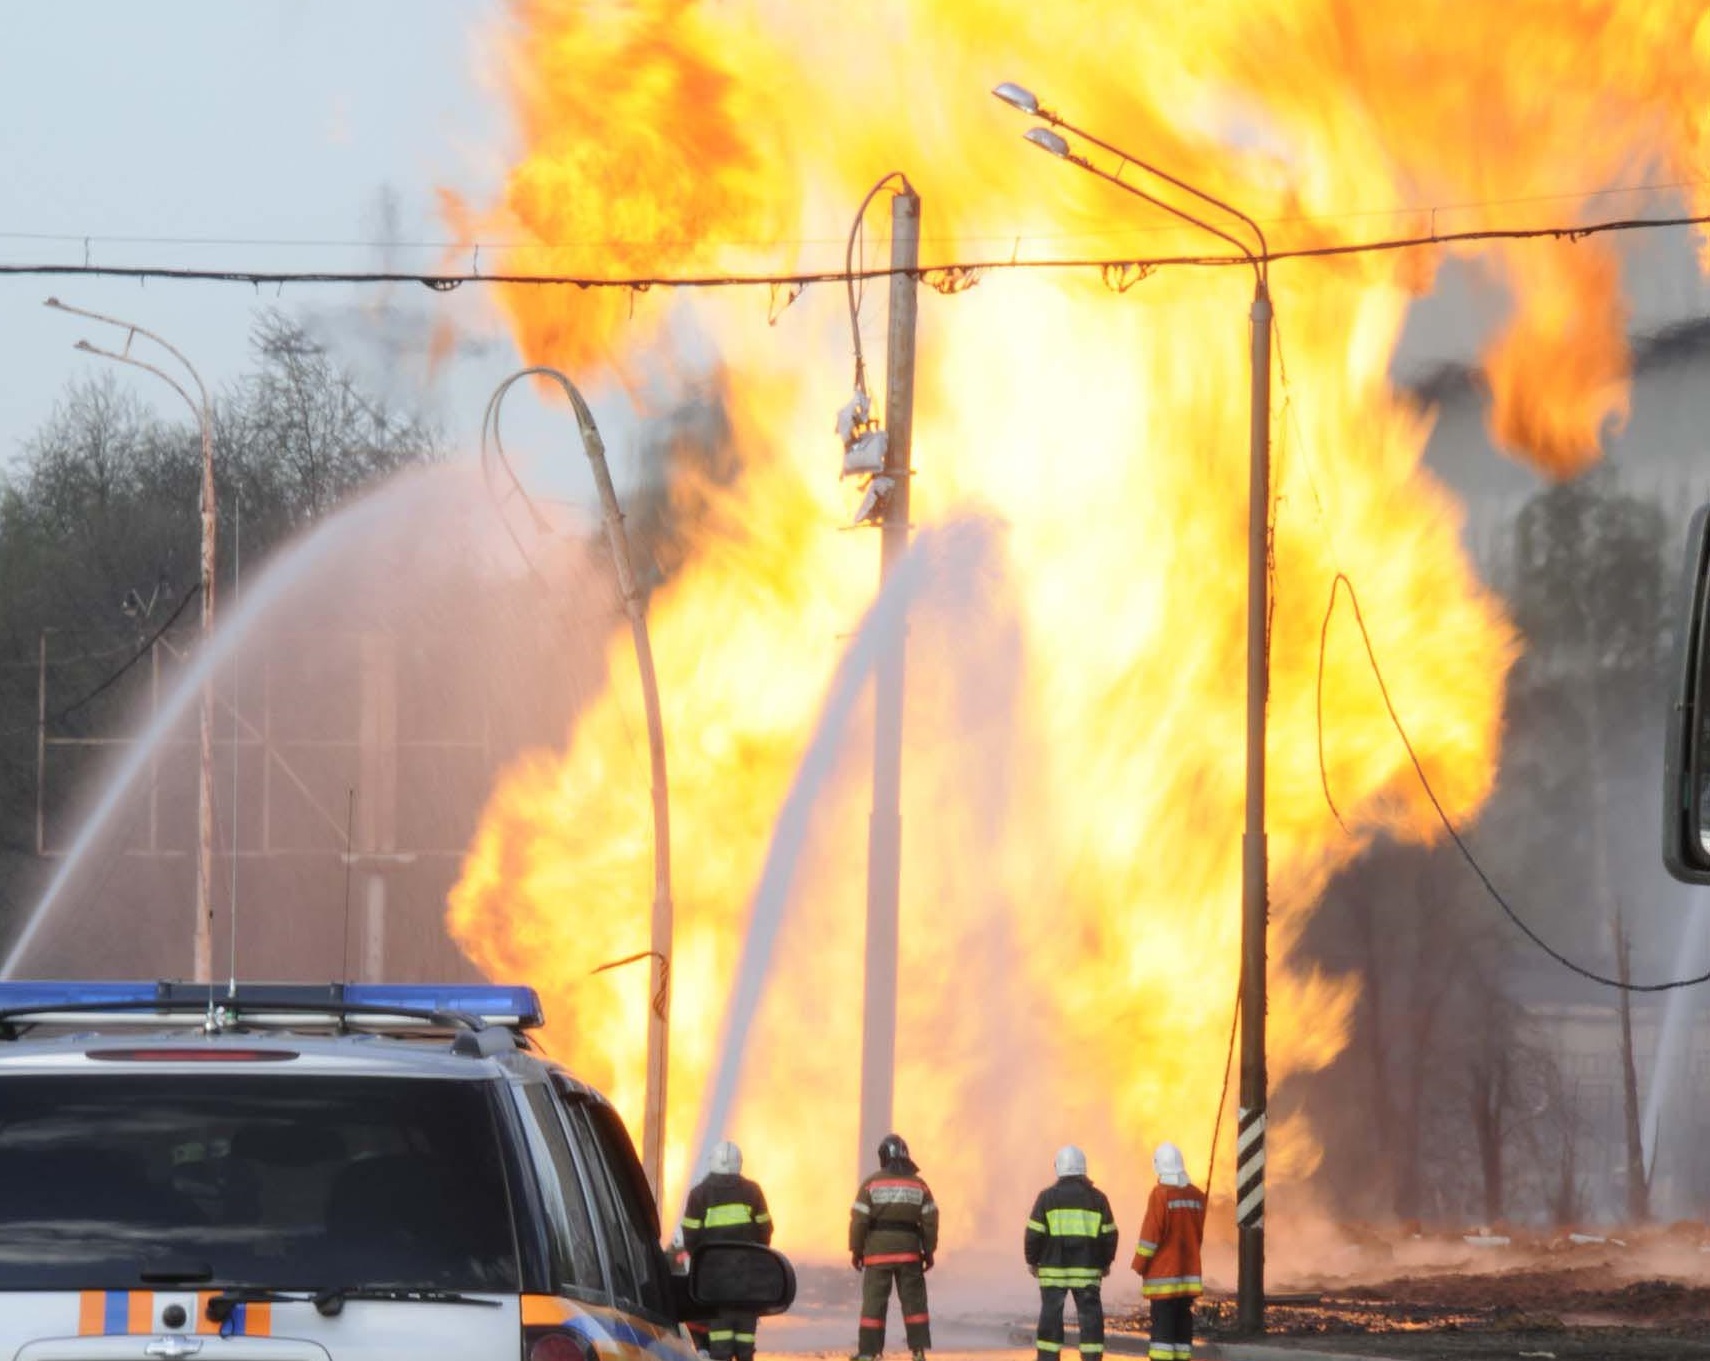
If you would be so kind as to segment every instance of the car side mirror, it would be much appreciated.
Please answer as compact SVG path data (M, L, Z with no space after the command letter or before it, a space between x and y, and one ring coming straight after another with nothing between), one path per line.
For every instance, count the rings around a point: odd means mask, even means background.
M698 1246L691 1256L687 1276L673 1278L677 1290L680 1317L687 1319L709 1318L724 1312L765 1316L785 1312L793 1302L796 1294L796 1276L790 1261L779 1252L759 1244L742 1242L715 1242Z
M1673 619L1676 637L1670 689L1664 769L1663 856L1666 868L1676 879L1693 884L1710 884L1710 588L1710 504L1696 510L1688 530L1684 570Z

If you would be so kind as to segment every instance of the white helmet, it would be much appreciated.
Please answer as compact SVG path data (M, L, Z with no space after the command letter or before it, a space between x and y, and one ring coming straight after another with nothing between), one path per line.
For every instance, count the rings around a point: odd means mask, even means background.
M713 1174L734 1175L741 1171L742 1163L742 1155L738 1146L733 1142L726 1140L716 1144L711 1151L709 1158L709 1169Z
M1059 1178L1071 1176L1085 1176L1087 1172L1087 1161L1083 1150L1073 1145L1066 1145L1057 1151L1054 1161L1054 1171Z
M1153 1167L1158 1178L1164 1185L1185 1186L1189 1182L1183 1157L1178 1147L1174 1144L1166 1141L1158 1145L1153 1156Z

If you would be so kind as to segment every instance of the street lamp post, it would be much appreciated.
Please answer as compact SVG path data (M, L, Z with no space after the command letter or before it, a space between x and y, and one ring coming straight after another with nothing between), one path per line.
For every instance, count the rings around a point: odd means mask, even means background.
M607 465L604 444L585 399L565 374L551 367L537 366L521 370L503 381L490 398L483 427L483 440L489 428L497 438L499 412L504 396L516 382L533 375L559 384L572 405L602 505L604 527L626 613L630 620L643 694L651 758L651 790L654 821L654 891L649 952L650 970L646 1090L643 1129L643 1164L657 1202L662 1200L666 1117L673 907L671 893L667 769L660 702L643 597L637 585L623 515Z
M44 306L125 330L125 345L117 351L103 349L83 339L74 346L79 350L145 370L165 381L190 407L200 427L202 463L200 498L200 630L205 653L214 626L217 512L214 476L211 402L202 379L188 359L165 339L141 326L67 304L51 296ZM213 694L211 678L202 686L199 723L198 842L196 916L193 934L193 974L198 983L212 980L213 784ZM161 368L130 353L133 342L138 335L155 343L181 364L196 386L196 398L179 381Z
M1266 703L1268 690L1270 350L1272 307L1268 291L1268 244L1258 223L1237 208L1086 132L1045 107L1025 88L1005 82L991 92L1002 102L1073 134L1166 183L1236 218L1256 236L1258 253L1235 236L1121 178L1122 164L1114 174L1075 154L1062 136L1042 126L1029 129L1024 139L1234 246L1254 268L1255 288L1250 314L1250 443L1249 456L1245 826L1242 845L1243 880L1241 930L1241 1078L1237 1135L1238 1323L1244 1333L1264 1331L1264 1247L1263 1232L1266 1105L1266 938L1268 926L1268 847L1265 816L1266 746Z

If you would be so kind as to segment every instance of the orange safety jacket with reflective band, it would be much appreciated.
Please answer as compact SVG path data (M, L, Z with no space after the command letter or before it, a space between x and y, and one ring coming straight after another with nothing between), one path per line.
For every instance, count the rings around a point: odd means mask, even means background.
M1143 1278L1143 1291L1145 1298L1194 1297L1203 1293L1201 1249L1206 1208L1204 1193L1193 1185L1171 1186L1160 1183L1152 1189L1132 1265Z

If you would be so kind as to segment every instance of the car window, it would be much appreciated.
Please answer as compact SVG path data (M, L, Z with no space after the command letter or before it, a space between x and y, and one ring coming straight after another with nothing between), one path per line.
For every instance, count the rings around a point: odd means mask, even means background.
M632 1303L640 1302L640 1284L628 1249L622 1214L611 1187L590 1147L590 1137L586 1126L573 1109L564 1112L565 1127L578 1153L580 1162L587 1170L593 1211L608 1249L607 1258L613 1292L618 1299Z
M594 1224L555 1102L545 1086L533 1085L525 1089L526 1123L549 1226L555 1290L569 1288L579 1293L605 1294Z
M9 1076L0 1085L0 1290L134 1288L146 1272L187 1270L214 1285L243 1284L297 1289L339 1285L382 1285L489 1291L518 1290L519 1266L493 1083L358 1076L159 1073Z
M614 1282L620 1296L653 1313L669 1316L668 1267L657 1236L657 1215L629 1138L614 1110L602 1103L580 1100L569 1109L572 1137L587 1163L596 1201L603 1201L602 1219L613 1228L611 1234Z

